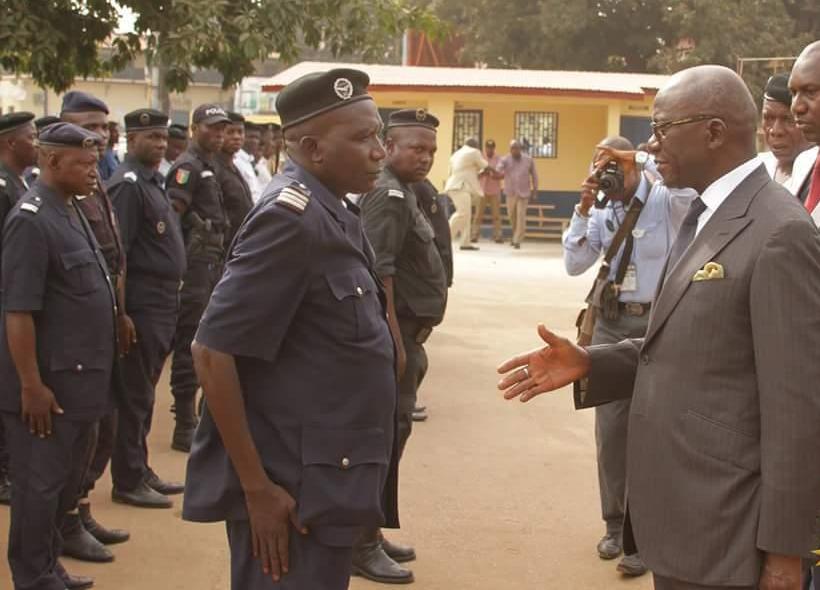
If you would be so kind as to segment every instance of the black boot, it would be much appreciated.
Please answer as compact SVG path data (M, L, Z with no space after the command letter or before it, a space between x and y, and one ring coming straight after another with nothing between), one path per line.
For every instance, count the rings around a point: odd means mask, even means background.
M195 399L187 400L177 400L174 406L175 420L175 428L173 434L171 447L175 450L183 452L190 452L194 434L198 423L198 419L195 412Z
M84 561L104 563L114 561L114 554L101 543L85 529L78 513L73 511L65 516L60 532L63 540L62 554L69 557Z
M90 503L82 501L79 505L79 514L83 527L95 538L101 543L105 545L112 545L127 542L130 538L130 532L120 529L108 529L99 524L91 514Z
M402 567L386 554L382 545L380 532L379 528L365 531L353 549L352 568L353 575L357 575L376 582L394 584L409 584L415 580L412 572Z
M381 531L379 531L379 537L385 553L397 563L404 563L414 561L416 558L416 553L414 548L389 541L383 535Z
M60 578L67 590L85 590L94 586L94 581L92 578L84 576L76 576L68 573L59 561L57 561L55 567L55 572Z

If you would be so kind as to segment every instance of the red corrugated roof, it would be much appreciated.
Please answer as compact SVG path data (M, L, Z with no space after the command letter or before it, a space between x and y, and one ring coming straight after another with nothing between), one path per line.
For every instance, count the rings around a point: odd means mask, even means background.
M649 74L536 70L401 66L319 62L302 62L281 72L263 83L263 90L276 91L305 74L342 67L364 70L371 77L371 89L418 89L475 91L506 90L517 93L550 92L561 94L582 94L597 93L622 96L626 98L641 98L660 89L669 76Z

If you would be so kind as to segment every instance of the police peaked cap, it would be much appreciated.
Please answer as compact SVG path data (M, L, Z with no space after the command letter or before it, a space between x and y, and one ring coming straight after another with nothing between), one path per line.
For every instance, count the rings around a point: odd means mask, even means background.
M311 73L301 77L287 85L279 94L276 100L276 109L282 121L282 128L286 129L325 113L364 100L373 100L367 92L369 77L365 72L353 69L339 68L328 71Z
M424 109L403 109L390 114L386 128L389 129L400 127L423 127L435 131L439 125L439 119Z
M142 108L131 112L125 115L124 119L126 132L143 131L157 129L166 129L168 124L168 116L163 112L153 109Z

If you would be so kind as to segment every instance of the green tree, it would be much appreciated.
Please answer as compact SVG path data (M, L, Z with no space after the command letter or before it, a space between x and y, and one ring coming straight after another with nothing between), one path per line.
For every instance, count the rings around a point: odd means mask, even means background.
M103 75L122 67L142 52L150 64L161 68L161 82L168 90L184 91L190 82L195 68L214 68L222 74L224 87L230 87L254 71L253 61L277 55L284 61L295 60L301 47L326 48L335 55L356 53L370 59L388 50L408 27L417 28L435 33L441 30L438 21L426 9L407 5L400 0L0 0L0 66L9 71L30 74L39 85L61 91L71 86L75 77ZM115 35L123 8L131 10L136 18L133 32ZM99 51L103 43L111 43L110 51Z

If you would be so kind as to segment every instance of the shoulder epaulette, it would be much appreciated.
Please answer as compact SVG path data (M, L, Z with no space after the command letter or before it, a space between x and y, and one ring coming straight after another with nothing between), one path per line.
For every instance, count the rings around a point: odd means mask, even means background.
M396 198L403 199L405 198L405 195L403 191L398 189L388 189L388 196Z
M136 183L137 181L137 174L133 171L127 171L129 172L125 172L123 176L125 180L126 180L132 183Z
M21 203L20 208L21 211L26 211L35 214L39 213L40 207L39 203L26 201L26 202ZM39 197L35 200L39 201Z
M304 212L310 201L310 191L303 185L299 184L295 184L283 188L279 194L275 199L276 203L293 211L300 214Z
M4 188L7 186L7 182L4 178L0 177L0 188Z

